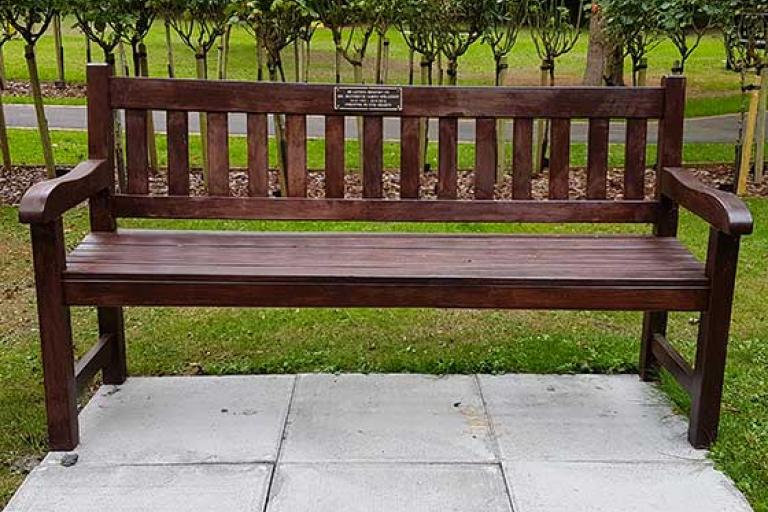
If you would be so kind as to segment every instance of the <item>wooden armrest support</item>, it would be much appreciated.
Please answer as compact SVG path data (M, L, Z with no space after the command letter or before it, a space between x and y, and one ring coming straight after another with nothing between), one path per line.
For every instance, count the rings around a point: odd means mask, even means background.
M735 236L751 234L753 228L753 218L745 203L736 195L709 187L700 182L691 171L681 168L663 168L660 178L661 191L664 196L668 197L686 209L701 217L716 229L724 233Z
M64 176L39 183L31 187L22 198L19 210L19 222L29 224L46 223L54 220L73 207L109 187L111 183L108 166L106 160L88 160L79 164Z

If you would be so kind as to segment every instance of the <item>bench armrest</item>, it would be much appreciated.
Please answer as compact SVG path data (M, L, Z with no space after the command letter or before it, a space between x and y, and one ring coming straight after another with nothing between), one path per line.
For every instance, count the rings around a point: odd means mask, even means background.
M745 203L738 197L732 193L721 191L705 185L690 171L682 168L663 168L660 181L662 194L703 219L716 229L724 233L735 236L751 234L753 228L753 218Z
M23 196L19 209L19 219L21 223L33 224L50 222L61 216L65 212L89 198L111 186L111 178L109 174L109 167L106 160L88 160L79 164L64 176L39 183L31 187Z

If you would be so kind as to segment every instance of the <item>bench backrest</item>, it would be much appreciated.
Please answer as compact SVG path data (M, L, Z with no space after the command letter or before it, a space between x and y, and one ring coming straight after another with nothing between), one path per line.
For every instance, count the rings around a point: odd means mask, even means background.
M335 85L319 85L111 77L107 65L90 65L88 74L90 158L107 158L113 148L113 111L125 109L127 188L114 196L110 207L115 217L325 220L583 222L658 222L662 206L657 198L646 198L645 190L653 190L656 185L645 180L648 120L659 120L658 161L663 166L681 165L685 80L681 77L664 78L660 87L626 88L568 87L405 87L383 91L393 96L383 103L395 111L356 110L355 98L338 105ZM168 192L160 195L150 193L146 122L152 110L167 112ZM189 197L189 117L194 112L207 112L209 174L206 197ZM228 113L245 113L247 121L248 197L231 197L229 177ZM345 117L363 116L362 199L344 198L344 157ZM419 118L439 118L438 142L437 199L420 199ZM268 197L268 114L285 114L287 188L279 198ZM324 198L307 198L307 116L325 116L325 161ZM400 191L398 200L383 200L383 118L400 117L401 143ZM472 200L457 200L458 119L475 119L475 174ZM511 199L495 199L494 188L497 158L497 121L501 118L513 118L513 182ZM571 129L573 119L585 119L588 124L586 198L569 200ZM547 201L533 200L531 187L536 119L549 119L551 146ZM610 125L617 120L626 120L625 168L622 193L614 199L606 199Z

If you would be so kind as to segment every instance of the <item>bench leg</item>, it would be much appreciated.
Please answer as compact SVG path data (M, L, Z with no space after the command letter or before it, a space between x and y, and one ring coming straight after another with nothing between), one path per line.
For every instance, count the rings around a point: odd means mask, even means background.
M652 352L652 340L654 335L659 334L666 336L668 317L668 312L644 312L643 323L643 327L639 368L639 372L640 376L643 381L655 381L658 377L659 365Z
M70 309L64 303L61 274L64 264L63 230L60 220L48 224L32 226L32 237L43 370L49 441L51 450L73 450L79 441L77 410L77 391L74 366L74 353L71 330Z
M102 369L103 383L106 384L115 385L124 383L127 377L127 372L123 310L119 307L97 307L99 330L100 336L108 334L112 334L112 344L110 362Z
M710 235L709 251L707 263L707 273L711 280L711 290L708 310L701 317L693 381L691 414L689 428L689 441L696 448L707 448L716 440L718 429L729 333L739 245L739 239L713 230Z

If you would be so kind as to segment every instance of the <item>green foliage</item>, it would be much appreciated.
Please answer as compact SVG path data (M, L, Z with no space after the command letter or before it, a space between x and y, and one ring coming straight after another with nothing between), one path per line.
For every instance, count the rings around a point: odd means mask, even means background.
M394 5L388 0L296 0L305 9L307 14L318 20L331 31L336 49L351 64L355 66L361 66L363 62L371 36L376 29L387 23L386 17L391 14L390 8Z
M54 15L58 12L64 11L67 4L62 0L0 0L0 17L3 21L3 25L8 24L30 45L35 45L37 41L46 31Z
M438 3L439 23L438 39L440 50L448 58L448 75L450 83L455 84L457 77L457 59L466 53L470 46L481 37L491 24L493 9L496 0L433 0Z
M680 53L680 73L684 70L685 64L691 55L699 45L704 35L715 23L719 16L718 6L711 0L662 0L658 5L660 27L673 43Z
M532 38L537 52L541 60L549 66L551 82L554 82L554 67L556 58L571 51L578 40L580 34L584 8L581 0L579 0L574 18L566 0L542 0L530 4L529 11L529 17Z
M728 60L732 70L743 70L757 66L761 61L759 54L759 39L765 39L765 27L763 23L765 13L768 13L768 0L712 0L715 10L716 24L722 29Z
M633 65L633 70L637 70L641 62L652 49L659 44L662 35L660 13L658 2L653 0L640 2L636 0L602 0L601 6L605 31L612 40L620 42L623 46L626 54L631 58Z
M528 0L496 0L490 3L490 19L486 30L483 36L483 41L489 45L497 63L511 52L517 41L518 34L527 16Z
M121 40L122 35L116 28L125 25L127 20L123 20L124 14L121 8L123 4L122 0L104 0L97 2L90 0L70 0L71 8L76 20L76 26L85 34L87 38L101 47L108 62L113 60L112 53Z
M201 57L205 56L215 44L217 38L223 34L229 21L230 0L147 0L146 5L154 9L154 13L164 15L184 43Z
M256 38L266 51L268 60L267 64L272 78L275 79L275 73L279 73L282 80L285 81L281 57L282 50L311 29L313 18L302 5L295 1L287 0L241 0L232 3L229 8L229 13L233 22L241 22Z
M17 34L16 30L8 23L3 20L0 20L0 48L3 47L5 43L14 38Z
M440 49L440 21L441 16L440 7L437 2L429 0L404 0L400 3L395 20L396 24L406 43L412 50L422 55L424 61L429 65L435 61Z

